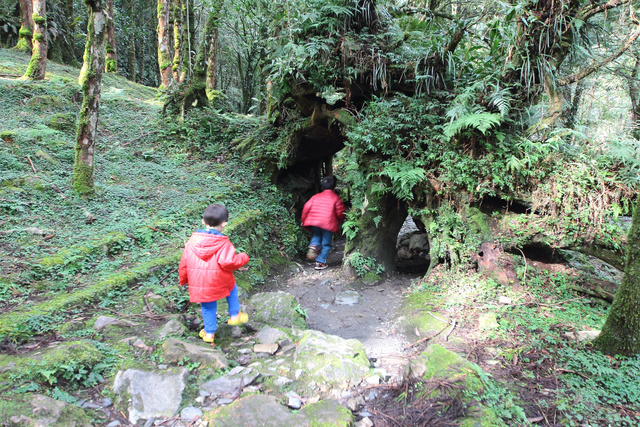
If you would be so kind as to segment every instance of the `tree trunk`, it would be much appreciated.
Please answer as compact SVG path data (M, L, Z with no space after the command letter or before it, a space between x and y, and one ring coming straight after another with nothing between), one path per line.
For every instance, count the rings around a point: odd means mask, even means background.
M105 72L110 73L117 73L117 51L115 31L113 0L106 0L106 8L108 16L106 35L106 49Z
M17 44L15 48L26 53L31 53L33 47L32 42L34 24L32 15L33 9L32 0L20 0L21 15L22 15L21 27L19 31L19 36Z
M212 33L210 36L211 40L207 55L207 66L206 87L209 92L216 90L217 82L216 83L217 71L218 36L219 22L216 21L216 25L212 29ZM214 13L219 16L224 3L223 0L219 0L215 5Z
M88 7L89 17L83 67L80 74L79 81L83 94L83 102L78 119L75 152L76 151L73 175L73 186L76 193L87 196L94 194L94 151L99 112L102 74L105 67L105 46L108 17L105 8L105 0L84 0Z
M172 68L173 78L176 82L180 83L184 77L183 68L183 59L185 43L185 32L183 16L185 12L183 6L182 0L173 0L173 10L174 22L173 26L174 38L174 49L173 64Z
M158 40L158 60L161 77L161 88L167 89L173 85L172 68L172 60L173 56L171 48L171 6L168 0L158 0L157 12L158 24L157 28Z
M195 63L193 76L191 81L185 92L182 107L182 116L190 109L194 107L200 108L210 104L206 93L207 65L207 56L212 44L214 32L216 35L219 24L221 8L221 2L214 4L209 13L207 21L196 59Z
M217 64L218 42L218 28L215 28L212 38L212 42L209 48L207 56L207 71L206 84L207 90L211 92L216 90L217 82Z
M640 137L640 86L638 83L638 78L640 75L640 52L634 52L636 58L633 70L630 79L628 79L629 90L629 94L631 102L631 118L632 134L634 138L639 139Z
M640 354L640 197L634 209L632 224L627 237L628 246L625 264L624 276L621 284L617 291L604 325L599 336L594 343L603 353L611 355L618 354L628 356Z
M406 204L398 200L389 193L381 195L368 193L367 198L368 203L362 215L357 221L358 234L345 245L343 267L345 274L353 276L355 273L353 267L348 263L354 253L360 253L366 258L374 258L378 264L384 267L387 272L395 270L396 245L398 234L407 216L407 209Z
M129 49L128 62L128 77L130 81L136 82L137 77L136 68L137 64L136 63L136 46L135 44L136 40L133 36L130 41Z
M46 9L46 0L33 0L33 13L32 15L34 24L33 39L33 47L31 59L24 77L28 79L41 80L45 78L46 71L47 49L47 32Z
M139 39L140 46L137 50L138 77L137 82L143 84L145 77L145 62L146 40L144 36Z

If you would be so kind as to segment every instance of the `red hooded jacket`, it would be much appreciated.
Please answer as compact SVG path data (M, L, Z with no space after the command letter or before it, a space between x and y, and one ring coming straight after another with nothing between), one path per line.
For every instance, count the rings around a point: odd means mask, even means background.
M192 234L187 242L179 266L179 277L180 285L188 284L190 301L195 303L206 302L212 302L228 296L235 285L234 271L248 263L250 257L245 253L236 254L236 250L228 237L222 234L211 234L199 231Z
M345 219L345 207L339 196L333 190L327 189L309 198L303 208L301 220L302 226L307 227L315 226L336 233L339 229L339 224Z

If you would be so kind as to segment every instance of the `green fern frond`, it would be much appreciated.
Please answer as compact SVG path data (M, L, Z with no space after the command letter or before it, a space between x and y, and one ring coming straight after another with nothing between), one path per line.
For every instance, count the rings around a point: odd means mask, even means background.
M452 137L461 131L469 128L478 130L484 135L491 128L498 125L502 122L500 114L484 112L480 113L466 114L462 116L450 123L444 126L444 134L448 137Z

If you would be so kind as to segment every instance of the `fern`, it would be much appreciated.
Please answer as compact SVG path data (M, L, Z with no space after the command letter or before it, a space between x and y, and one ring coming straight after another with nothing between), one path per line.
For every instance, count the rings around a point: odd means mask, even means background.
M386 176L390 178L392 183L392 191L399 199L407 201L414 200L413 188L425 179L426 175L426 171L421 168L415 167L409 162L398 160L394 161L387 161L383 163L384 167L382 171L378 174L381 176Z
M479 130L484 136L491 127L499 125L502 122L500 114L484 112L480 113L476 113L466 114L451 122L444 126L444 134L448 137L452 137L461 131L468 128Z

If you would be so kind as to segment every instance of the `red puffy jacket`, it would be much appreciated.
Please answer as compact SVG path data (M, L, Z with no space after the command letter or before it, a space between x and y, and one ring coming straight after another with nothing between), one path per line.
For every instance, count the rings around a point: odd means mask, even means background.
M345 216L345 207L339 196L332 190L326 189L310 198L303 208L301 220L302 226L307 227L315 226L335 233L338 231L340 222L344 220Z
M235 284L234 271L248 263L250 257L245 253L236 254L236 250L227 236L220 234L211 234L204 232L194 232L187 242L179 266L179 276L180 286L188 283L190 301L195 303L216 301L229 295Z

